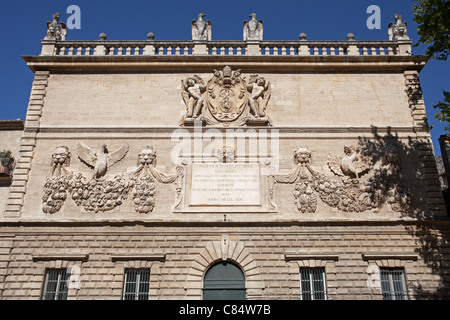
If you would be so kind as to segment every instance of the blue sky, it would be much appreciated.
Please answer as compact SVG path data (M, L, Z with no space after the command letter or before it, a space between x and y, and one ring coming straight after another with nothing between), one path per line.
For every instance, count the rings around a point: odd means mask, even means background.
M2 3L0 10L0 26L2 31L2 45L0 51L0 120L25 118L26 110L33 78L33 74L23 61L22 56L39 54L41 47L40 40L46 35L46 23L56 11L61 13L61 21L66 21L71 14L66 13L68 5L78 5L81 10L81 30L69 30L67 40L97 40L100 32L108 34L108 40L145 40L148 33L153 31L156 40L191 40L190 23L202 11L213 24L213 40L242 40L242 24L253 11L264 23L264 40L298 40L299 33L306 32L308 40L346 40L347 33L353 32L356 40L388 40L387 25L394 20L394 14L399 13L408 24L408 34L415 44L418 40L417 27L413 20L413 0L351 0L329 1L274 0L244 1L229 0L223 1L203 0L177 1L169 0L146 1L130 0L124 1L47 0L43 1L10 1ZM450 65L448 61L440 61L430 60L420 75L429 122L434 127L431 132L433 139L436 155L441 154L437 140L444 133L444 124L434 119L435 111L432 106L442 98L442 89L450 90ZM366 22L370 15L365 12L370 5L378 5L381 10L381 29L367 29ZM426 48L422 45L412 50L414 55L423 55Z

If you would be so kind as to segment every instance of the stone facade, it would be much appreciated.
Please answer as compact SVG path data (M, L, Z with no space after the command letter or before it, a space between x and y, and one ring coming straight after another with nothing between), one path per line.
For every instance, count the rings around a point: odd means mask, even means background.
M369 266L394 267L406 267L411 298L435 298L440 296L440 289L436 286L444 275L439 272L439 260L443 255L430 252L417 251L418 240L431 246L441 245L439 236L432 231L408 225L378 226L361 225L317 226L295 222L279 227L268 227L258 224L252 227L231 226L227 223L215 223L213 227L201 226L174 227L170 224L158 224L137 223L127 228L120 224L114 224L109 227L86 227L69 224L56 227L27 227L26 231L18 233L14 228L6 228L2 244L12 246L7 275L2 299L41 299L44 268L77 265L82 269L80 289L69 289L69 299L121 299L124 267L151 267L149 299L201 299L204 273L211 264L224 258L239 263L246 276L247 298L252 299L300 299L299 266L325 266L327 271L327 283L330 299L381 299L381 289L367 286L370 273ZM226 239L227 247L222 246Z
M328 299L382 299L379 268L402 268L406 276L409 299L449 298L448 247L449 223L442 196L418 76L427 58L410 54L410 40L320 43L304 41L276 43L259 40L236 42L225 52L225 45L211 40L184 42L114 42L106 41L74 42L43 39L42 55L23 58L35 73L18 162L0 225L0 298L5 299L41 299L46 268L67 268L77 271L68 292L68 299L122 299L125 268L150 268L149 299L203 299L203 276L215 262L228 261L238 265L245 276L246 299L301 299L300 268L324 267ZM225 167L233 169L223 176L237 185L227 200L215 176ZM176 154L182 137L188 137L189 147ZM199 199L197 189L211 193L211 199ZM209 176L198 171L205 162L209 167ZM252 174L255 169L266 174ZM198 112L189 112L198 105Z

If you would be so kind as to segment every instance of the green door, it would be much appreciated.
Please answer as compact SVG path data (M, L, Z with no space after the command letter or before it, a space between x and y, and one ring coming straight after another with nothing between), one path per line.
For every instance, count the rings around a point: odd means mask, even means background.
M243 272L235 265L229 262L221 262L212 266L207 272L204 279L204 289L203 296L204 300L245 300L245 280Z

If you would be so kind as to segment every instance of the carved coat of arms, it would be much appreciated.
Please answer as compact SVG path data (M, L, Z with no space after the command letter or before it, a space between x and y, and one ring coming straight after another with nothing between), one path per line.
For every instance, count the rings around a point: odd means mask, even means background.
M181 121L181 125L192 125L193 121L198 120L202 121L205 125L212 125L221 124L225 126L233 125L237 126L250 125L271 125L266 110L271 94L270 82L264 78L257 75L251 75L248 81L241 76L240 70L232 70L232 67L227 66L220 70L214 70L213 77L208 81L206 85L200 77L196 75L188 78L182 82L182 96L186 106L186 113Z

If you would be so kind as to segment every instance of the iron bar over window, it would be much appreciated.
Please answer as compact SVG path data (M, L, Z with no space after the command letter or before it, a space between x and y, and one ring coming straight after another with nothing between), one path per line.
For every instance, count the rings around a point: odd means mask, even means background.
M301 268L300 271L301 280L302 300L326 300L327 296L326 295L326 291L325 268Z
M408 298L406 288L406 283L404 271L403 269L385 268L380 268L380 276L381 284L383 299L386 300L407 300Z
M70 274L66 268L61 268L57 269L53 268L48 268L45 273L45 277L42 298L44 300L67 300L68 287L68 283Z
M135 269L133 268L126 268L125 271L123 298L125 300L148 300L150 270L146 268Z

